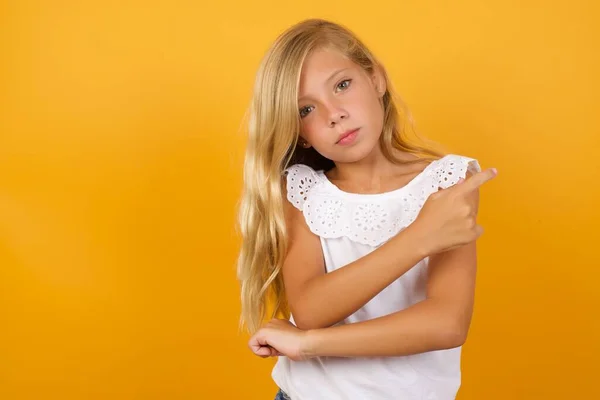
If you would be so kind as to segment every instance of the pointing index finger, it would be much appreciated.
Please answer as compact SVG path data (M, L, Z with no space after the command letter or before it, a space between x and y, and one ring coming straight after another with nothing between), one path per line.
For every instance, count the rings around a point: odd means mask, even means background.
M459 187L463 188L463 190L469 191L478 189L481 186L488 181L494 178L497 174L497 170L494 168L488 168L473 175L465 180Z

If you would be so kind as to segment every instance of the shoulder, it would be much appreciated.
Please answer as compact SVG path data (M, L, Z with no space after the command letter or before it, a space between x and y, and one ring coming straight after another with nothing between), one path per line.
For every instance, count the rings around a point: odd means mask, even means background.
M302 210L305 202L306 202L313 188L321 182L321 179L318 172L306 165L302 164L296 164L284 170L285 188L285 192L287 200L298 209Z
M427 168L430 173L438 183L440 187L445 188L452 186L457 183L459 179L464 178L482 170L477 159L467 156L455 154L448 154L432 162Z
M317 236L309 226L309 221L306 216L305 205L310 199L314 188L320 180L318 172L306 165L300 164L296 164L285 169L283 173L282 186L284 214L287 228L289 243L296 243L300 242L306 244L310 237Z

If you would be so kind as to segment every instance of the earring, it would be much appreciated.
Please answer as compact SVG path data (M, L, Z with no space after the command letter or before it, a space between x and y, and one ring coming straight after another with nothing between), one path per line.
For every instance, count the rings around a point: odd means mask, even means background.
M300 147L301 146L304 148L308 148L309 146L309 144L305 139L301 138L299 140Z

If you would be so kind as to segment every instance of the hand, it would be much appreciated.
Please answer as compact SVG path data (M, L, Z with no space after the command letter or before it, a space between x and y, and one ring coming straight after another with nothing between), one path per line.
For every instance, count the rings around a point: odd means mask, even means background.
M304 360L308 358L308 341L307 332L303 331L296 327L289 321L280 319L273 319L253 335L248 344L253 353L263 358L283 355L295 361Z
M414 231L419 232L420 240L425 255L431 255L456 248L478 239L483 232L483 228L477 224L476 220L478 212L479 187L496 176L498 172L494 169L488 169L472 175L465 180L461 179L457 184L446 189L441 189L429 196L416 219L410 227Z

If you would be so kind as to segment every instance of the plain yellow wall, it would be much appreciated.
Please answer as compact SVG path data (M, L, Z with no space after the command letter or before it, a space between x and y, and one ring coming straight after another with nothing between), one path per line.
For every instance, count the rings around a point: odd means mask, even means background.
M2 1L0 17L0 305L0 399L33 399L270 399L275 393L269 374L273 361L256 358L245 348L247 338L237 332L238 292L234 266L238 244L234 223L244 142L241 124L257 66L264 51L281 30L305 17L325 17L347 24L379 55L415 116L420 133L442 143L453 152L478 158L484 167L497 166L501 175L482 192L481 222L487 230L480 242L480 260L475 315L463 359L464 380L459 400L600 399L597 364L600 353L598 229L600 123L598 117L600 83L599 8L594 1L361 1L285 2L268 0L230 2L178 1L11 1Z

